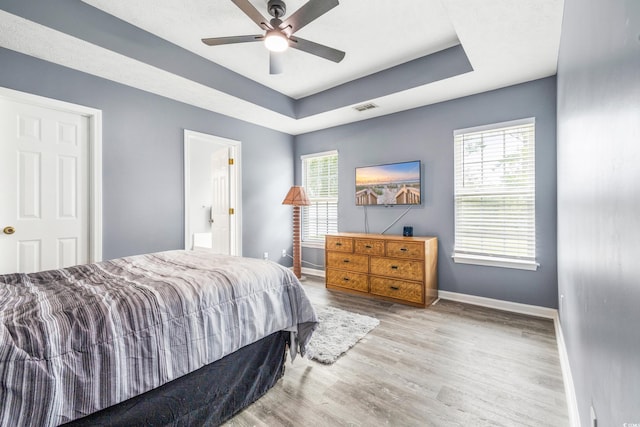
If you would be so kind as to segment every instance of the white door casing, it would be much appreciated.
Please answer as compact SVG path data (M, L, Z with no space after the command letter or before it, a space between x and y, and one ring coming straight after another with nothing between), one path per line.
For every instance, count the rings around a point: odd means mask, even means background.
M63 267L100 260L102 255L101 220L101 167L100 111L6 89L0 87L0 192L2 199L0 206L0 273L30 272ZM11 234L4 233L4 228L10 226L16 231Z
M219 253L227 253L233 255L242 255L241 211L241 142L193 131L184 130L185 191L185 249L191 249L197 246L205 246Z

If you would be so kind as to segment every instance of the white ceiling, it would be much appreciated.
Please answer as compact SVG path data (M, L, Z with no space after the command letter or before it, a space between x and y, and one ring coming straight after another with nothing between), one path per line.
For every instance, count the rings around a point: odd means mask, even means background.
M230 0L191 0L188 5L172 0L82 0L87 3L262 84L297 99L364 76L458 44L456 33L440 0L404 0L400 1L378 0L341 0L340 4L299 31L296 35L346 52L346 56L339 64L290 48L283 57L284 73L279 75L268 75L268 54L263 44L259 42L212 47L204 45L200 40L206 37L219 37L241 35L264 34L262 30ZM285 19L306 3L306 0L285 0L287 8ZM271 18L266 9L267 0L250 0L254 7L266 18Z
M441 50L460 43L473 68L471 72L369 100L381 107L361 114L347 106L299 119L286 116L227 93L223 87L209 87L6 12L0 10L0 44L4 47L174 99L284 132L298 134L396 112L554 75L556 71L564 0L341 0L338 6L300 30L296 35L346 52L345 60L337 64L291 48L285 53L284 74L268 75L268 54L261 42L211 47L202 44L200 38L263 33L260 29L229 0L191 0L187 2L170 0L82 0L93 6L287 96L298 99ZM306 0L286 0L288 17ZM251 0L252 4L267 17L266 0Z

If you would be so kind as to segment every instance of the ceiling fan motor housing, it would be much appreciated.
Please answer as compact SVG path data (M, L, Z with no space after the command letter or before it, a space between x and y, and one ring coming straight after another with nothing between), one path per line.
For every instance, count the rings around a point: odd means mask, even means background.
M267 6L269 14L275 18L279 18L285 15L286 11L286 6L283 0L269 0Z

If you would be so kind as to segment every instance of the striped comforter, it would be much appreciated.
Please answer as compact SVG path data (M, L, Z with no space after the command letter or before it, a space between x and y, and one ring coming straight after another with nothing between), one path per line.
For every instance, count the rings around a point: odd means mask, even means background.
M13 274L0 276L0 426L52 426L73 420L140 394L199 368L279 330L291 330L297 339L296 349L302 353L316 325L315 313L297 279L288 269L270 261L215 255L202 251L171 251L125 258L32 274Z

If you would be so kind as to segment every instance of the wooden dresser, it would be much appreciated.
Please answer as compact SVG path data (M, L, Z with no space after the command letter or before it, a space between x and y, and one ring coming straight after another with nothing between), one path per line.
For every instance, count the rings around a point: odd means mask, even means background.
M409 237L373 234L349 233L326 235L325 247L326 285L328 289L343 291L363 295L368 295L391 301L422 307L429 305L437 298L437 237Z

